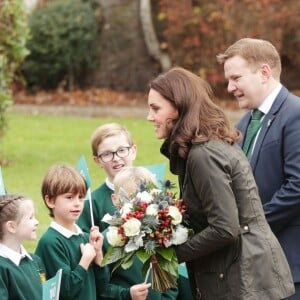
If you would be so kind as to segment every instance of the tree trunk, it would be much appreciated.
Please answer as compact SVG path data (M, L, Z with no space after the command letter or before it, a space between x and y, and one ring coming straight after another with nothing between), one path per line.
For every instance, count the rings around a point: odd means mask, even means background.
M150 55L160 62L161 67L162 71L167 71L171 66L171 61L169 55L166 53L161 52L159 42L156 35L152 20L152 15L151 4L150 0L140 0L140 18L144 35L144 37L147 48Z
M149 80L155 76L160 72L160 64L153 58L149 55L144 40L142 30L139 20L139 0L100 0L101 7L103 18L103 28L101 34L99 45L99 55L100 67L85 80L89 85L109 88L121 91L147 91Z

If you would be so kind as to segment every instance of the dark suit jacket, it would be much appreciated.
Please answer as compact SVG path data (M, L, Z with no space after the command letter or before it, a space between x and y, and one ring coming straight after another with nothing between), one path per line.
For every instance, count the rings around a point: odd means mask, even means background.
M265 117L256 143L250 163L258 186L266 217L271 227L281 244L286 255L293 274L294 282L300 282L300 244L299 240L300 236L300 98L292 94L284 87L282 87L269 112ZM251 117L251 113L247 112L236 127L245 135L246 130Z

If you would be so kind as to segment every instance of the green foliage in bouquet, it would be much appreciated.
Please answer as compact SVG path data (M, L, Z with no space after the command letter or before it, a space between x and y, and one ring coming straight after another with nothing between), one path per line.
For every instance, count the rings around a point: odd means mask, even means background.
M96 54L97 48L95 44L98 34L98 23L97 18L89 2L84 2L80 0L51 0L44 7L35 10L30 17L29 22L32 37L27 45L31 53L30 53L22 67L23 72L27 81L28 87L32 88L44 88L48 89L55 88L64 81L69 90L73 89L73 85L79 81L80 76L84 76L84 73L96 65Z
M104 257L102 264L104 265L114 263L113 271L117 268L121 267L126 270L131 267L134 261L135 255L143 264L142 274L147 278L150 270L152 274L152 283L153 289L163 292L175 286L178 275L178 263L174 246L184 243L188 237L188 230L184 225L185 205L181 199L176 199L174 194L169 191L172 187L171 181L166 181L161 191L152 185L141 183L136 193L130 197L124 192L121 198L120 205L113 216L106 215L104 220L110 225L106 236L110 246Z

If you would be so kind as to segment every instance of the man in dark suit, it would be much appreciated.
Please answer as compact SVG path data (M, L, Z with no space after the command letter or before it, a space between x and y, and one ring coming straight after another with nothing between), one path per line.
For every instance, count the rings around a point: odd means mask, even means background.
M228 81L228 90L238 101L240 108L249 110L238 123L237 127L243 134L244 138L240 143L249 160L258 186L266 217L273 231L279 240L288 260L292 272L296 290L296 294L287 299L300 300L300 245L299 241L300 233L300 98L292 94L280 83L281 63L279 54L273 45L268 41L248 38L244 38L234 43L223 53L217 56L218 62L224 64L225 77ZM252 139L246 146L245 140L249 138L248 127L252 126L253 112L260 111L259 125Z

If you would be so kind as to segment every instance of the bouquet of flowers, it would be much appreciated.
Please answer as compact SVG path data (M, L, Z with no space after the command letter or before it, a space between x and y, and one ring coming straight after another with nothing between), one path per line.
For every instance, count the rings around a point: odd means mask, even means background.
M121 203L113 216L106 215L103 220L110 224L108 228L107 239L110 246L104 257L102 264L106 264L115 263L113 271L120 266L124 269L128 269L133 263L135 255L143 264L142 272L145 277L146 283L150 272L152 273L152 288L161 292L176 286L176 280L178 277L178 263L174 247L172 246L184 243L188 237L188 230L183 224L183 219L185 211L185 206L182 200L176 199L174 194L169 191L174 186L167 180L164 184L161 190L152 185L148 185L142 182L136 192L132 197L128 197L124 191Z

